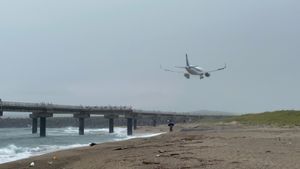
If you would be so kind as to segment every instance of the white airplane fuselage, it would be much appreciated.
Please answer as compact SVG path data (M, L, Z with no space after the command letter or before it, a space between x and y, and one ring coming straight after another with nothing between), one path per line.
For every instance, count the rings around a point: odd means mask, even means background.
M190 67L188 68L187 66L186 71L192 75L203 75L204 73L203 69L199 67Z

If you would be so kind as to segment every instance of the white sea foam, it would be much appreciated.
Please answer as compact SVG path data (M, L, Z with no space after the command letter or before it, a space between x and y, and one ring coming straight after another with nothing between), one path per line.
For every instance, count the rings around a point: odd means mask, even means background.
M1 164L26 158L33 156L40 155L56 151L61 150L67 149L80 147L85 146L87 146L87 143L86 145L82 144L77 144L65 146L48 145L44 145L32 148L26 147L19 147L13 144L12 144L8 146L0 149L0 164Z
M4 163L17 160L22 158L26 158L26 157L30 156L30 153L27 148L18 147L12 144L7 147L3 148L0 149L0 163Z
M68 127L63 129L63 133L72 134L78 134L78 128L76 127ZM108 132L108 129L104 128L98 129L93 129L87 128L83 131L85 131L85 133L91 133ZM62 129L58 129L59 131Z

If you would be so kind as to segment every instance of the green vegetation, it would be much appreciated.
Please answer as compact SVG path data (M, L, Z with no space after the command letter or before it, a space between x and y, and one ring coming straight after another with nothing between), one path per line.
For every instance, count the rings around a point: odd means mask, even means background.
M283 111L267 112L266 112L258 114L249 114L233 117L226 119L226 122L230 122L235 121L239 122L243 124L258 125L269 125L288 126L300 126L300 111L290 110L281 110Z

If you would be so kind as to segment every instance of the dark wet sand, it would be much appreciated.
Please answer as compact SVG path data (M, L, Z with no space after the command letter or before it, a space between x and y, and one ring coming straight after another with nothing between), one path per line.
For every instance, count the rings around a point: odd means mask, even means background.
M187 124L185 125L176 125L174 132L150 138L144 138L118 142L100 144L92 147L86 147L56 152L40 156L0 165L0 169L28 169L32 168L41 169L193 169L203 168L216 169L288 169L300 169L300 128L283 128L248 126L243 126L235 124ZM166 126L160 126L156 128L150 127L144 128L140 128L138 132L153 131L157 132L169 130ZM35 167L29 167L30 162L35 161Z

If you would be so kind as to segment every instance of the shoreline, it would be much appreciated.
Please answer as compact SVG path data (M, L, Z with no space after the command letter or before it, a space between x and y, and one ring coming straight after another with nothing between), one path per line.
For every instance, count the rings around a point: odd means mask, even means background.
M93 142L94 141L82 143L73 143L66 145L53 144L40 145L36 147L26 147L22 146L12 143L0 149L2 151L10 151L14 152L15 151L21 154L10 154L12 155L6 154L10 156L11 156L11 160L4 159L2 160L1 161L0 165L26 159L48 154L50 153L54 153L60 151L65 151L78 148L87 147L92 143L100 144L113 142L124 141L136 138L144 138L156 136L164 133L160 132L159 134L157 130L155 134L152 129L151 132L139 130L139 131L135 132L135 134L131 136L127 136L123 138L115 138L111 140L107 141ZM126 128L125 126L115 127L116 132L112 134L114 135L126 135ZM98 129L92 128L91 129L87 128L86 130L91 130L94 132L106 130L102 128ZM67 129L71 130L75 127L67 127L65 128ZM43 149L45 150L38 151L34 149ZM97 136L96 132L95 134L90 134L90 136L94 135ZM58 137L55 135L50 135L53 137ZM66 129L62 128L53 128L56 129ZM106 134L108 134L108 129L107 129L107 133ZM20 128L20 130L22 129L24 128ZM77 132L77 127L76 130ZM105 135L103 136L106 137Z
M84 147L73 149L60 151L0 165L0 169L26 169L30 168L51 169L93 169L98 168L109 169L151 169L155 168L160 169L172 169L176 168L181 169L212 168L216 169L233 168L253 169L256 168L278 169L285 168L297 169L300 165L298 158L300 154L300 128L260 127L262 126L246 126L235 124L179 124L174 127L174 132L148 138L135 138L129 140L98 144L92 147ZM159 126L156 128L152 127L140 128L139 132L143 132L148 130L165 131L169 129L165 126ZM35 162L35 167L29 167L30 162Z

